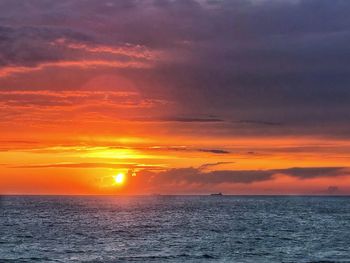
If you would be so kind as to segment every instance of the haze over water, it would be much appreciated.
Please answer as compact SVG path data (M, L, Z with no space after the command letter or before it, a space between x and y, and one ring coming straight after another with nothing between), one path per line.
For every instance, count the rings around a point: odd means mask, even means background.
M350 197L338 197L224 196L220 197L204 196L162 196L106 197L4 196L0 206L0 262L350 262L350 249L348 244L350 239L349 223L350 217Z

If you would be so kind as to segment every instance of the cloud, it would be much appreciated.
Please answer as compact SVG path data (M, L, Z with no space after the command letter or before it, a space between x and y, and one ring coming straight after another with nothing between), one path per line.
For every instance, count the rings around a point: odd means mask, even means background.
M16 145L20 144L21 145L34 145L39 143L38 141L24 140L0 140L1 145L2 144L11 145L15 144Z
M56 46L62 46L68 49L78 50L87 53L94 53L112 55L117 55L121 56L130 57L141 58L147 60L151 60L155 59L156 55L155 53L148 49L144 46L138 45L134 45L126 44L122 46L109 46L89 43L79 42L75 42L68 40L64 38L59 38L49 44Z
M350 175L350 169L345 167L313 167L293 168L281 169L259 170L218 170L206 171L207 169L226 164L232 164L232 162L218 162L205 164L197 168L190 167L188 168L176 168L168 169L161 165L149 165L130 163L62 163L40 164L36 164L13 166L10 168L23 169L72 168L83 169L99 168L122 169L128 169L132 171L138 170L136 180L141 184L152 185L156 186L165 185L184 184L189 185L193 184L206 185L214 185L226 183L231 184L250 184L272 180L277 176L281 174L297 178L302 180L316 178L346 176Z
M46 2L29 0L25 5L12 0L5 0L0 2L0 16L3 25L0 30L0 87L7 87L11 84L14 89L35 89L32 79L25 78L53 68L58 79L66 75L62 71L67 68L76 70L73 78L83 76L83 71L89 70L93 73L76 80L79 84L103 72L122 76L133 81L144 97L157 97L174 102L175 117L165 118L161 121L196 124L211 122L220 125L220 135L322 135L338 137L348 137L350 112L349 67L350 54L348 50L350 22L349 16L350 2L341 0L327 1L321 0L279 1L272 0L256 1L128 1L124 3L90 0L84 2L63 0ZM53 89L53 83L40 83L42 89ZM71 78L71 89L81 89ZM196 118L200 113L204 116L216 115L215 118ZM215 135L216 129L207 129L205 133ZM57 89L65 89L67 84L62 81ZM223 120L242 120L237 122L227 123ZM157 119L155 115L148 120ZM16 75L15 79L7 78Z
M178 122L211 122L222 122L224 121L218 118L200 118L182 117L175 117L173 118L163 119L163 121Z
M47 27L7 27L0 27L0 35L1 39L0 46L1 50L0 63L0 77L5 77L13 74L22 73L30 73L52 67L59 68L76 67L82 69L98 67L125 68L146 68L151 66L152 62L160 58L160 54L156 54L144 46L119 43L112 45L99 44L94 38L94 36L89 36L84 33L66 29Z
M205 169L214 167L227 164L231 164L235 162L217 162L215 163L207 163L202 165L198 167L199 170L203 170Z
M328 187L326 192L329 194L335 194L339 193L340 190L338 186L330 186Z
M122 169L141 169L158 170L163 169L165 168L159 165L148 165L129 163L53 163L51 164L33 164L29 165L11 166L11 168L20 168L31 169L52 168L101 168Z
M1 67L12 66L32 67L42 63L46 63L63 60L66 55L51 47L50 43L56 39L65 36L65 37L75 39L79 41L90 41L89 37L81 33L75 32L69 29L64 29L44 27L31 27L25 26L21 27L9 26L0 26L0 35L1 39L0 46L1 50L0 63Z
M245 124L259 125L274 126L279 126L284 125L280 122L263 121L255 120L238 120L240 121L235 121L232 123Z
M225 121L219 118L207 117L182 117L164 116L166 117L152 118L136 118L132 119L132 120L144 122L171 122L190 123L212 123L223 122Z
M312 167L302 168L294 167L296 168L282 169L278 170L278 169L274 170L276 173L280 173L295 177L302 179L307 179L311 178L322 177L339 176L345 174L349 174L350 171L346 169L343 167Z
M222 164L224 163L218 163L216 164L209 164L196 168L181 168L171 169L159 172L152 172L145 170L138 172L137 176L141 177L141 181L145 183L165 185L179 184L177 185L188 184L213 185L225 183L237 184L250 184L258 182L262 182L272 180L277 176L281 174L301 179L306 179L326 177L335 177L347 175L350 175L350 170L345 167L316 167L294 168L281 169L259 170L217 170L205 172L205 168L209 165L213 166Z
M150 146L152 147L143 148L139 148L140 150L165 151L171 151L190 152L200 152L216 154L230 154L231 152L227 150L221 149L197 149L192 147L184 146Z
M163 104L168 102L151 99L143 99L137 91L111 91L107 90L105 91L101 90L97 91L61 91L39 90L5 91L0 91L0 103L9 106L20 106L22 107L35 105L38 106L72 106L79 107L89 105L94 105L98 104L106 106L111 106L121 108L142 108L155 106L157 104Z
M144 68L148 67L146 64L138 62L109 61L107 60L67 60L65 61L43 63L36 65L28 67L29 66L11 66L3 67L0 71L0 78L15 74L25 73L29 73L49 68L75 68L86 69L98 67L113 68Z
M230 151L219 149L199 149L200 152L206 152L216 154L227 154L231 153Z

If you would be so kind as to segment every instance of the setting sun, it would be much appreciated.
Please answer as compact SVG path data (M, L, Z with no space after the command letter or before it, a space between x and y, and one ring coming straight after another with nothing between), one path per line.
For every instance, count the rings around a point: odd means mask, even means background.
M114 179L115 183L119 185L124 183L125 179L125 175L122 173L117 174L115 177L114 175Z

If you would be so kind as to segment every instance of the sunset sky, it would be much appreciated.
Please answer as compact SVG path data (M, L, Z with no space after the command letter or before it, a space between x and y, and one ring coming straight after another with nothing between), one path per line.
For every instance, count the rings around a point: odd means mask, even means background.
M226 194L350 194L350 1L344 0L146 0L139 1L71 0L1 0L0 5L0 194L205 194L219 192ZM117 174L123 174L122 182L117 182Z

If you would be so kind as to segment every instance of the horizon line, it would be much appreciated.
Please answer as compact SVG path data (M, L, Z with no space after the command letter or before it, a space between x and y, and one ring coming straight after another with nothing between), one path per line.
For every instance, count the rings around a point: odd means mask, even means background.
M47 196L48 197L52 196L53 197L57 196L57 197L61 196L74 197L151 197L174 196L182 196L186 197L186 196L190 197L201 196L206 196L213 197L210 192L207 194L129 194L73 194L0 194L0 198L7 196L30 197L43 196L43 197ZM350 194L224 194L219 198L224 197L253 197L257 196L268 197L279 197L277 196L284 197L350 197Z

